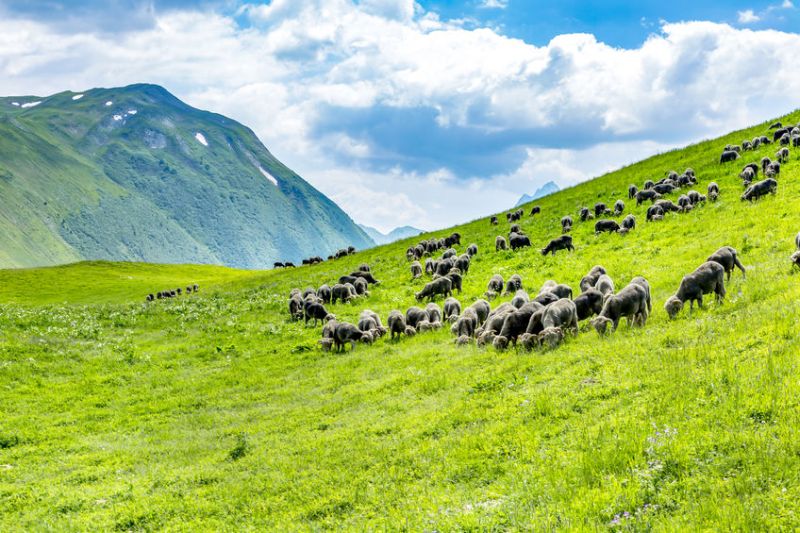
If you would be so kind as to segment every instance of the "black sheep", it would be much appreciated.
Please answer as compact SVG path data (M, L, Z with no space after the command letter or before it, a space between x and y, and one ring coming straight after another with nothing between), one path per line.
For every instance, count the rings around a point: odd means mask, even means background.
M390 338L393 339L405 333L406 327L405 318L401 312L396 310L392 310L388 316L387 320L387 324L390 334Z
M317 291L317 296L321 299L323 303L327 304L331 304L332 293L331 288L326 284L322 284Z
M334 285L331 290L331 304L335 304L338 300L344 303L349 302L353 297L350 291L346 285L340 283Z
M314 319L314 326L316 326L318 321L327 321L336 318L329 313L322 304L316 303L311 303L305 306L304 312L306 325L308 324L309 320Z
M541 250L542 255L546 255L550 253L555 256L556 251L561 250L573 251L574 247L572 243L572 237L568 235L563 235L551 240L545 248Z
M451 296L452 292L452 281L447 277L441 277L426 284L422 290L415 294L415 298L420 301L427 297L432 301L434 300L437 295L441 295L445 297Z
M646 291L641 285L632 283L623 288L619 293L607 297L601 313L590 322L600 335L606 333L608 325L612 325L612 331L616 331L621 317L627 317L629 325L644 325L648 316Z
M707 261L712 261L720 264L724 269L727 275L727 281L729 281L734 268L735 267L739 268L743 274L743 278L746 278L745 268L738 258L737 251L733 248L729 246L723 246L707 258Z
M586 291L594 287L598 280L600 276L606 274L607 272L605 268L599 265L595 265L581 280L579 284L581 291Z
M748 187L741 197L742 200L752 201L768 194L775 194L778 185L776 180L772 178L767 178L767 179L757 182Z
M529 237L527 235L513 234L512 235L509 240L510 246L512 250L516 250L523 247L529 247L531 244Z
M620 228L619 224L613 220L598 220L595 224L595 234L599 234L605 232L617 232Z
M406 324L415 328L417 327L420 321L425 320L429 320L429 317L426 311L416 306L411 306L406 312L405 316Z
M597 290L593 288L589 288L573 300L577 312L578 320L584 320L601 312L603 305L603 295Z
M638 189L636 185L631 184L628 188L628 198L630 199L634 199L638 191Z
M355 325L347 323L338 323L334 331L334 345L337 351L343 351L346 344L350 342L351 350L354 350L356 342L362 339L365 333L358 329Z
M637 204L637 206L647 200L654 202L662 196L650 188L642 191L637 192L635 196Z
M717 262L707 261L701 265L693 272L683 277L677 293L668 299L664 306L671 319L680 311L687 299L690 303L690 312L695 300L702 309L702 295L714 292L718 303L726 296L724 284L724 267Z
M455 320L461 312L461 304L456 298L450 297L445 300L444 305L444 319L451 322Z

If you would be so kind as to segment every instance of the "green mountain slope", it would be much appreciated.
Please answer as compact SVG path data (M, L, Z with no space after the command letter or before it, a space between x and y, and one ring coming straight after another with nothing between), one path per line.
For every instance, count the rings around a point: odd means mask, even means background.
M82 259L106 259L177 263L213 263L245 268L264 268L279 260L296 260L313 255L326 255L349 244L361 249L373 243L339 207L278 161L248 128L223 116L191 108L159 86L135 85L116 89L95 89L82 93L65 92L45 98L31 97L0 97L0 194L4 200L0 212L0 267L55 264Z
M259 272L200 266L82 263L63 267L0 272L0 421L0 528L7 530L356 530L516 531L520 530L725 531L796 530L800 525L799 354L800 279L788 262L800 224L800 148L783 165L777 193L752 204L740 201L742 165L776 153L775 145L764 147L731 164L718 164L721 146L768 132L767 123L660 155L538 200L543 212L520 222L535 246L517 251L494 252L494 237L507 234L508 225L491 226L487 218L309 267ZM465 306L483 295L490 275L519 273L528 291L534 295L545 280L554 279L577 288L580 278L594 265L603 264L620 288L636 275L644 275L652 286L653 312L643 329L622 326L607 338L585 330L555 350L529 352L456 345L444 329L335 354L319 350L320 329L288 320L287 297L290 289L329 283L366 261L381 281L367 298L328 307L341 320L356 322L362 309L371 308L385 318L392 309L406 310L428 278L412 281L404 250L421 238L447 236L453 230L480 247L458 297ZM701 193L712 180L721 186L720 200L651 224L644 221L646 207L626 201L625 213L638 217L638 228L627 235L593 233L593 224L576 222L578 207L625 198L628 185L688 167L696 169ZM683 278L722 245L735 246L748 270L746 279L737 271L727 284L727 300L669 320L662 306ZM538 249L561 232L559 220L565 214L575 215L575 252L543 257ZM199 294L146 304L144 294L201 280ZM797 124L800 111L780 119Z
M398 240L422 234L422 230L409 226L397 227L385 234L375 228L361 224L358 226L377 244L386 244L394 242Z

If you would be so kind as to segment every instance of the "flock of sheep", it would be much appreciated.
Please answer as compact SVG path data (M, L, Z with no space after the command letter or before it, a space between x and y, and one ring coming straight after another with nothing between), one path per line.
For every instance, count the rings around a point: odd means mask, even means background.
M151 302L155 300L174 298L180 296L184 294L184 290L180 287L175 289L159 291L155 294L151 293L146 296L146 301ZM187 285L185 289L185 294L190 294L199 290L199 287L196 283L191 285Z
M585 321L601 335L615 331L623 317L630 327L643 327L653 310L649 282L642 276L635 277L619 290L607 270L598 264L579 281L580 293L574 297L571 286L548 279L533 298L524 288L522 277L516 274L505 280L499 275L491 276L484 296L465 308L452 294L461 291L462 277L468 274L471 260L479 252L476 244L469 244L460 256L455 247L461 245L461 234L453 233L447 237L424 240L406 250L413 280L428 275L432 279L415 295L418 302L428 299L426 307L411 306L404 312L395 309L388 314L385 326L378 314L368 309L361 311L357 325L339 321L323 307L339 300L346 302L368 294L368 284L377 282L365 264L332 287L293 289L290 295L289 310L292 318L324 323L319 343L324 350L343 350L349 343L353 349L358 341L368 345L388 333L392 339L438 329L449 323L456 344L492 345L500 351L514 345L529 351L535 348L555 348L569 336L578 335L580 322ZM718 303L726 297L725 282L736 267L747 277L735 248L724 246L712 254L697 269L683 277L677 291L663 304L668 316L674 319L688 301L691 312L696 301L702 308L704 295L713 293ZM681 174L670 170L659 182L646 181L641 189L631 184L627 198L638 203L651 202L646 217L648 221L662 220L668 212L686 213L708 201L716 201L720 194L719 185L708 183L706 196L692 189L679 196L676 203L663 197L699 183L693 170L688 168ZM765 157L758 163L748 163L739 174L745 188L742 200L752 201L767 194L775 194L780 167L789 157L787 145L800 146L800 127L784 128L779 122L773 138L782 145L773 161ZM578 218L583 222L595 219L595 233L612 232L624 234L636 228L636 218L630 213L619 223L604 216L621 216L625 209L624 200L617 200L611 209L602 203L580 208ZM528 247L532 243L518 223L524 216L524 210L518 209L505 215L510 226L508 236L496 236L495 251ZM544 255L574 248L570 232L574 224L572 215L561 218L562 235L551 240L540 252ZM737 160L742 153L772 142L766 137L758 137L741 145L725 147L720 163ZM792 263L800 268L800 236L799 232L795 239L796 250L791 257ZM514 297L492 309L491 302L500 293ZM541 207L534 206L529 216L541 213ZM765 180L755 182L759 172L765 176ZM496 226L499 220L494 215L489 222ZM435 300L442 297L442 308Z

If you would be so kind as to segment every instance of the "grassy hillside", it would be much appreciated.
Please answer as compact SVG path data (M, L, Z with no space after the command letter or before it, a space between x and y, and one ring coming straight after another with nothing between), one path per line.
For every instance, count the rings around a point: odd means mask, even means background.
M644 275L651 283L655 310L644 329L621 328L605 339L588 330L555 350L529 353L454 346L449 332L439 331L336 354L323 353L315 346L321 330L289 321L285 302L290 288L330 282L367 261L381 282L367 299L329 308L341 319L354 321L367 306L385 317L391 309L406 309L425 280L411 282L404 251L413 238L312 267L266 272L122 264L79 264L56 269L3 272L0 295L0 525L1 529L113 530L196 529L315 530L319 529L500 530L511 529L756 530L797 528L800 463L797 320L800 316L800 277L792 274L788 260L800 222L800 153L794 150L780 177L778 193L753 204L741 203L738 171L745 163L776 152L773 144L730 165L717 164L721 146L766 132L765 125L652 158L541 200L542 215L521 221L536 246L517 252L493 252L494 237L508 229L481 219L459 227L464 246L475 241L479 247L459 299L466 305L481 295L491 274L520 274L531 293L549 278L577 287L582 274L602 263L620 288L634 275ZM576 251L543 258L537 250L560 232L559 219L583 206L624 197L628 185L691 166L698 172L701 193L712 179L722 187L720 201L652 224L644 221L645 206L627 205L640 224L630 235L595 235L589 222L573 228ZM725 303L668 320L662 306L682 278L722 244L738 248L748 275L733 274ZM181 285L202 278L200 294L145 305L143 295L164 285ZM783 123L800 120L796 111Z
M48 97L0 97L0 195L4 199L0 212L0 266L9 267L49 265L85 259L101 259L177 263L223 264L243 268L264 268L279 260L299 261L306 256L326 255L350 244L362 249L373 243L339 207L276 159L247 127L222 116L190 107L159 86L141 84L111 89L95 89L81 93L64 92Z

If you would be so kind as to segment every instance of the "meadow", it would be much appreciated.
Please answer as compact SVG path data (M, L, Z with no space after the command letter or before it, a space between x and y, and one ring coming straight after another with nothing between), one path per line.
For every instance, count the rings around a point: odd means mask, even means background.
M277 271L239 271L220 267L96 262L0 272L0 520L1 530L414 530L755 530L800 528L800 392L797 323L800 318L800 280L788 262L800 224L800 150L795 150L781 172L777 194L753 203L740 202L742 165L776 153L775 144L747 153L737 163L718 164L723 145L767 133L766 123L713 140L662 154L540 200L543 213L520 221L535 246L515 252L494 252L494 236L508 233L504 215L496 227L485 218L432 234L462 233L461 253L473 241L480 247L458 297L465 306L483 295L490 275L519 273L532 294L549 278L577 287L581 276L597 263L604 266L620 288L636 275L646 276L652 288L654 311L643 330L624 325L607 338L586 330L556 349L529 353L455 346L447 329L329 354L317 347L321 329L288 320L289 289L331 283L366 261L380 282L367 298L328 307L341 320L355 321L365 307L385 317L391 309L408 309L426 279L412 281L404 251L417 237L309 267ZM669 320L662 307L683 278L723 244L737 248L748 274L732 276L725 301ZM710 181L720 184L720 200L651 224L644 221L646 206L627 200L627 186L694 167L702 194ZM594 235L593 222L577 223L578 208L622 198L638 223L629 235ZM572 213L575 252L543 257L538 250L561 232L559 219ZM145 304L146 293L198 282L199 294ZM797 124L800 111L781 120Z

